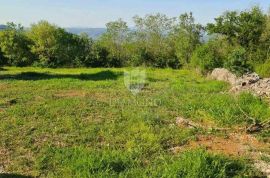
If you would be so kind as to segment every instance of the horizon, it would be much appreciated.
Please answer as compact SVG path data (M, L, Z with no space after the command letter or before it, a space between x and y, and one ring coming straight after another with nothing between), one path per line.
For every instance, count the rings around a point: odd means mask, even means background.
M127 22L129 27L135 26L131 18L136 15L143 16L150 14L160 13L165 14L170 17L176 17L186 12L193 12L196 22L200 23L204 25L208 23L213 22L215 17L221 15L228 10L244 10L256 5L260 6L263 11L267 11L270 4L267 0L229 0L225 2L211 0L207 0L202 3L200 0L195 0L191 2L184 0L179 1L175 0L166 1L162 0L150 0L146 2L142 0L133 1L113 0L106 0L102 1L94 0L77 0L79 1L71 0L61 0L54 2L51 0L43 0L39 1L29 0L26 2L22 0L14 0L12 1L3 1L0 7L0 24L5 24L8 22L12 22L21 24L26 27L30 27L32 23L36 23L41 20L46 20L63 28L106 28L106 23L116 20L120 18Z

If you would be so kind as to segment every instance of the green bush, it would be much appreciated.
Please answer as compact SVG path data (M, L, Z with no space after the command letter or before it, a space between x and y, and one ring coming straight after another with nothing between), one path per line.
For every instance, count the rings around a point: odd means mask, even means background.
M249 64L248 63L246 55L246 50L244 49L245 48L239 47L228 54L228 59L225 64L225 67L231 71L232 72L238 75L242 75L243 74L252 71L252 66Z
M32 42L27 37L24 30L20 25L16 25L12 23L8 23L8 28L2 31L0 31L0 44L1 52L3 55L4 59L7 59L7 63L8 65L21 66L26 66L31 65L34 59L29 47L30 46Z
M200 46L194 51L191 61L191 66L195 67L199 67L202 71L202 72L206 72L218 67L222 67L223 63L223 61L222 57L219 52L215 43L215 42L212 41Z
M6 64L7 63L7 59L5 58L3 53L0 47L0 66L2 66Z

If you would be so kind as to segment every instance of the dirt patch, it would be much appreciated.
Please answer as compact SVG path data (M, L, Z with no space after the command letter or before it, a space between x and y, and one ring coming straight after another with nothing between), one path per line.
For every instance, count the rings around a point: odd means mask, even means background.
M86 92L81 90L70 90L66 91L61 91L54 94L53 95L54 97L61 98L67 98L72 97L70 98L75 97L84 97L86 96Z
M6 112L5 111L5 109L3 107L2 109L0 105L0 113Z
M240 134L236 133L233 133L223 137L213 136L207 136L201 135L196 137L196 140L190 141L188 144L181 147L176 147L171 150L175 153L180 152L187 149L191 149L203 147L207 149L208 151L217 153L221 153L230 156L249 156L249 153L258 152L256 151L266 150L270 148L267 144L259 142L256 138L250 135L244 133Z
M1 148L0 149L0 173L5 173L5 171L4 171L7 165L9 165L10 161L9 155L10 155L9 151L7 149Z
M2 84L4 83L0 84L0 89L1 91L7 89L8 89L8 85L6 84Z
M228 156L237 157L241 156L248 158L253 161L255 167L263 173L270 178L270 164L266 162L261 160L262 153L270 153L270 144L261 142L251 135L244 133L232 133L222 137L216 136L207 135L209 136L201 135L197 136L196 139L189 142L186 145L174 147L169 150L176 154L180 153L186 150L198 149L199 148L204 148L208 151L214 153L223 154Z
M94 92L90 92L87 96L90 98L99 102L103 102L107 103L111 101L110 100L113 96L110 95L110 93L102 92L92 91Z
M270 178L270 164L266 162L261 159L262 154L267 155L270 153L270 143L261 142L252 135L244 131L247 129L239 128L219 128L215 127L212 123L208 123L202 122L198 123L182 117L177 117L175 123L178 127L183 128L199 128L204 130L208 130L211 128L220 131L217 133L222 133L222 136L210 135L197 135L194 140L191 140L186 144L182 146L177 146L170 149L170 151L176 154L180 153L184 151L193 149L204 148L208 151L214 153L223 154L229 156L236 157L243 156L248 158L253 161L255 167L266 175Z
M40 96L35 96L34 99L36 101L44 101L46 99L44 97Z

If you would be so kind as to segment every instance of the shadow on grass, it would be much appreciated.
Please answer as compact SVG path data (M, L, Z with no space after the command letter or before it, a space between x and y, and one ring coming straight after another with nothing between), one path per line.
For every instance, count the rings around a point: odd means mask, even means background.
M8 70L0 67L0 71L6 71Z
M93 74L83 74L85 73L79 74L57 74L49 73L29 72L25 72L17 74L5 74L1 75L0 73L0 80L4 80L8 79L15 80L30 80L30 81L54 79L63 79L68 78L72 79L87 80L97 81L106 80L116 80L119 76L123 75L122 72L113 72L109 70L105 71L103 71Z
M25 176L17 174L10 174L4 173L0 173L0 178L34 178L31 176Z

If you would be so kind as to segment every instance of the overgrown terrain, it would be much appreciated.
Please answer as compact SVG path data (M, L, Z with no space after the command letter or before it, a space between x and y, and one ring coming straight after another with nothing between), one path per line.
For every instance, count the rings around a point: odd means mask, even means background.
M264 130L257 134L251 135L245 134L245 127L251 125L254 119L260 122L268 120L270 116L270 110L268 102L246 93L235 95L228 92L230 86L226 83L209 80L192 70L155 69L147 68L145 85L141 92L135 96L126 88L124 77L125 69L64 69L18 68L8 67L0 70L0 173L0 177L9 175L13 176L24 175L46 177L189 177L244 177L263 176L260 170L256 169L256 162L261 161L269 165L269 130ZM176 120L182 117L203 127L188 127L179 125Z

